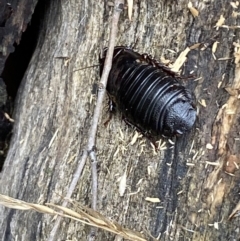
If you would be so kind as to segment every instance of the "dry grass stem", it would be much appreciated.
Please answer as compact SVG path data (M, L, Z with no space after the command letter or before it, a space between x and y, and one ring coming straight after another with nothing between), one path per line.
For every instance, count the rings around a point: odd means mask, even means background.
M99 228L104 230L121 236L129 240L136 241L146 241L146 240L141 233L125 228L116 222L108 219L98 212L94 210L87 207L83 206L78 203L71 200L69 201L76 207L77 211L72 210L72 209L50 203L46 203L46 205L35 204L26 202L3 195L0 194L0 205L2 205L9 208L21 210L30 210L46 214L53 215L58 215L64 218L69 218L76 221L89 225L93 227Z

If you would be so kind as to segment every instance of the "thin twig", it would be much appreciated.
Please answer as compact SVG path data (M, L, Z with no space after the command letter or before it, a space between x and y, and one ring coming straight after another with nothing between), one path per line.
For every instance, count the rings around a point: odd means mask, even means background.
M98 184L97 173L97 159L95 150L93 149L89 154L90 160L91 158L91 162L92 180L92 209L96 210L97 208L97 188ZM97 228L95 227L91 227L89 236L88 237L88 241L94 241L96 236Z
M120 14L123 9L124 0L115 0L114 12L113 13L111 31L108 49L101 78L99 88L98 96L94 113L92 121L92 124L90 128L88 138L89 136L88 142L86 147L83 151L80 161L75 173L74 173L72 181L69 188L67 192L66 199L70 199L75 188L81 175L81 174L86 162L89 153L92 163L92 169L93 167L92 174L93 183L92 194L93 194L92 201L92 207L96 210L97 196L97 171L96 164L97 162L95 150L95 142L97 130L98 122L102 109L102 105L105 95L108 76L112 66L112 59L115 43L116 36L118 31L118 27L117 27ZM61 218L59 215L56 220L53 228L50 234L48 241L54 241L57 232L60 224ZM64 201L62 205L64 207L66 207L68 203L67 201Z

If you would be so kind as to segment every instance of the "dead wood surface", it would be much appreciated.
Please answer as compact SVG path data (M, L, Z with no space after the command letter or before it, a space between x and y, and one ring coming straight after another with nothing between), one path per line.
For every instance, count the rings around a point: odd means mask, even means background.
M10 1L2 0L0 3L0 75L4 68L5 62L10 53L14 52L14 45L15 43L19 44L21 39L22 34L26 29L28 24L31 20L32 15L35 7L37 3L37 0L22 0L18 1L16 0Z
M238 169L239 159L239 65L234 56L238 58L238 49L239 29L235 27L240 25L239 15L233 16L233 11L238 12L227 0L203 1L192 1L193 5L199 12L199 16L194 18L188 8L188 1L146 1L134 2L132 22L127 19L127 10L122 14L119 26L118 45L130 45L137 40L136 50L141 53L145 52L153 55L158 59L163 56L174 61L186 47L199 43L199 47L191 50L184 68L184 76L194 75L197 80L183 79L184 83L196 94L198 113L197 125L190 134L176 140L174 147L168 143L167 148L155 154L148 140L140 138L132 145L130 144L135 132L121 120L120 114L115 116L106 129L103 124L108 117L104 109L99 125L96 147L97 147L99 184L98 189L98 210L104 215L131 229L143 232L149 241L148 232L162 240L237 240L239 236L239 218L227 219L239 202L239 186L240 174ZM99 68L90 68L79 71L74 70L97 64L101 46L105 46L108 38L112 9L108 2L86 1L60 1L51 1L44 19L37 46L19 90L15 106L15 124L10 149L0 177L0 193L32 203L61 203L85 145L96 96L96 85L99 79ZM0 207L0 240L47 240L54 223L51 216L28 211L18 211ZM87 240L90 227L63 218L56 240ZM77 201L88 207L91 203L91 164L87 163L73 197ZM126 171L127 184L124 196L120 197L118 188L120 179ZM114 240L114 235L100 230L95 240ZM160 203L147 202L145 197L159 197ZM222 14L225 19L224 26L215 27ZM214 57L212 49L214 41L219 43Z

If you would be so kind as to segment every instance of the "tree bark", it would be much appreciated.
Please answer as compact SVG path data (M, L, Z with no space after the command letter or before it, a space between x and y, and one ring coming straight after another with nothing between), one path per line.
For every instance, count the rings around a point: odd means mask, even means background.
M237 240L239 236L239 218L227 219L238 203L240 174L238 169L239 155L239 64L235 58L238 48L234 42L239 42L239 30L233 26L240 26L239 15L233 16L233 11L238 11L226 0L192 1L194 7L198 9L200 15L194 18L188 8L188 0L178 1L135 1L132 22L127 19L127 9L121 16L117 45L130 45L136 42L137 52L152 54L159 60L161 56L173 61L187 47L200 43L199 47L190 51L184 67L184 84L196 94L198 117L196 125L188 135L175 139L175 146L167 142L166 147L155 153L148 140L143 137L137 139L136 143L130 144L135 132L133 128L126 125L117 113L106 129L103 124L109 115L103 110L96 143L98 159L98 210L104 215L131 229L143 232L149 241L148 233L163 240ZM0 178L0 193L32 203L43 203L48 202L61 204L73 175L86 142L96 97L95 87L100 78L98 68L77 69L98 64L99 50L107 44L112 8L107 1L69 1L59 0L50 2L43 20L36 49L20 86L15 104L15 124L10 147ZM51 216L28 211L21 211L0 207L0 240L47 240L54 224ZM88 226L63 218L56 240L86 240L90 230ZM87 163L72 198L86 206L91 205L91 163ZM120 197L118 189L120 176L127 172L127 185L124 196ZM95 240L114 240L114 235L100 230ZM146 197L158 197L161 201L157 204L145 201ZM225 19L224 25L231 27L215 27L222 14ZM213 42L219 42L216 52L212 53ZM186 77L191 76L197 77L195 81Z

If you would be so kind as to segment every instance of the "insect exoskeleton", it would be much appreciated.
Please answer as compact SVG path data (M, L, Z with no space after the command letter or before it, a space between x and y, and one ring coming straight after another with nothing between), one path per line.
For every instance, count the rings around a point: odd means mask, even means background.
M194 106L194 100L192 95L179 81L175 74L165 66L161 64L156 60L145 54L141 55L130 48L122 46L117 46L114 51L112 66L109 76L107 86L107 91L110 98L121 112L126 120L135 126L143 132L155 136L161 135L170 137L183 134L190 131L196 120L196 110ZM107 50L105 48L103 56L100 60L101 68L101 73Z

